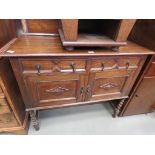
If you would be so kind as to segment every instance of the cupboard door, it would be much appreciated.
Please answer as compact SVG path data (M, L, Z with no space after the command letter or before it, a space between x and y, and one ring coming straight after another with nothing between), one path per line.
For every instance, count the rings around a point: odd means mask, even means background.
M145 77L141 82L139 86L136 91L136 92L129 102L128 105L125 110L123 114L123 116L127 115L131 115L138 114L147 113L151 112L155 110L155 87L154 89L155 83L155 78L153 78Z
M107 71L95 73L91 73L90 76L89 83L87 89L86 100L100 100L115 99L123 97L127 97L130 89L131 86L132 88L133 75L135 71L131 70L115 70L111 71Z
M25 76L25 83L27 90L28 93L31 99L31 108L38 107L50 106L53 107L61 105L69 104L77 102L83 101L84 94L85 80L85 75L83 74L59 74L55 75L42 75L38 76L36 75L30 76Z

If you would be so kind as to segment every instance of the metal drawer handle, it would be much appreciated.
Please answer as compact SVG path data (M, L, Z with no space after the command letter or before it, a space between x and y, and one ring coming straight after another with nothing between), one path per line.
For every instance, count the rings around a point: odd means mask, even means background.
M90 85L88 85L86 91L87 94L91 93L90 92Z
M129 69L130 64L129 60L126 64L126 69Z
M80 95L82 95L84 92L84 87L81 87L80 91Z
M102 71L103 71L105 66L105 62L103 62L101 63Z
M36 64L35 67L36 71L37 69L37 74L40 75L41 73L40 74L41 66L40 64Z
M72 62L70 65L71 69L72 67L73 72L75 72L75 63Z

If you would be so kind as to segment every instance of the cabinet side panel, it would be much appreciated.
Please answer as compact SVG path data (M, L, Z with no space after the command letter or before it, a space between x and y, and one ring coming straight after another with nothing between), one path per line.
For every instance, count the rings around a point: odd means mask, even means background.
M8 59L6 58L4 58L0 60L0 75L5 87L4 92L8 102L14 113L16 117L16 118L19 122L21 124L23 123L25 116L25 107L22 99L21 96L16 80L12 71L11 66Z

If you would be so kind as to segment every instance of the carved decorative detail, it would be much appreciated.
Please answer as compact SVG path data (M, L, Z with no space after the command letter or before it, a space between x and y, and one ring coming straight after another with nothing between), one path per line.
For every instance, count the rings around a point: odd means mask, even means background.
M67 91L69 91L69 89L60 87L56 87L58 88L54 88L52 89L46 90L46 92L51 93L59 93Z
M105 83L107 84L100 85L99 88L108 89L116 87L118 87L118 85L114 83Z
M112 68L115 69L119 69L119 65L117 63L113 65Z
M53 67L52 71L55 72L61 72L61 70L59 66L54 66L56 67Z
M39 122L37 118L37 112L35 111L31 111L29 112L30 114L31 119L32 123L32 124L35 130L38 131L39 129Z

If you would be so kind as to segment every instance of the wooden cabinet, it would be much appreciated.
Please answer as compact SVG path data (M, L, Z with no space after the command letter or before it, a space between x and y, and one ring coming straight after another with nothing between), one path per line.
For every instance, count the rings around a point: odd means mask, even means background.
M8 59L4 58L2 59L1 57L0 62L0 132L11 132L19 134L25 134L27 133L28 125L28 115L25 111L25 107L19 91L17 83L14 76L9 62Z
M154 89L155 81L155 65L154 67L155 62L154 59L155 57L152 57L151 59L147 61L147 65L137 84L132 92L130 97L125 106L122 110L120 114L120 116L124 116L131 115L147 113L152 112L155 110L155 87Z
M127 98L130 90L133 85L136 78L145 59L145 56L123 56L119 57L111 56L102 57L98 58L92 57L94 58L89 57L89 58L84 57L78 58L71 57L67 58L60 57L59 58L44 58L44 59L32 57L30 58L10 58L11 63L19 85L22 93L25 100L26 110L30 112L33 121L34 119L34 110L63 107L90 103L110 100ZM105 67L101 64L98 66L100 59L106 61ZM36 130L38 127L34 122ZM118 57L118 61L114 60Z
M155 110L155 85L155 58L154 54L155 54L154 52L147 60L144 65L142 71L135 84L129 96L129 98L126 102L124 107L121 109L120 116L125 116L141 114L147 113L151 112ZM155 20L138 20L133 28L129 38L133 41L137 43L150 49L155 50L155 46L154 42L155 36L155 30L154 28Z
M56 108L89 104L96 103L118 99L121 101L118 107L116 107L115 116L119 113L119 110L125 99L128 98L129 93L148 55L153 52L149 50L130 42L128 46L120 48L118 53L110 50L96 49L90 53L90 49L77 49L73 52L65 50L61 45L60 39L55 37L23 36L25 37L19 37L7 50L2 53L3 56L9 57L10 61L26 107L26 111L29 111L34 128L38 131L39 127L37 116L37 111L40 110L52 108ZM15 51L9 54L8 50Z

